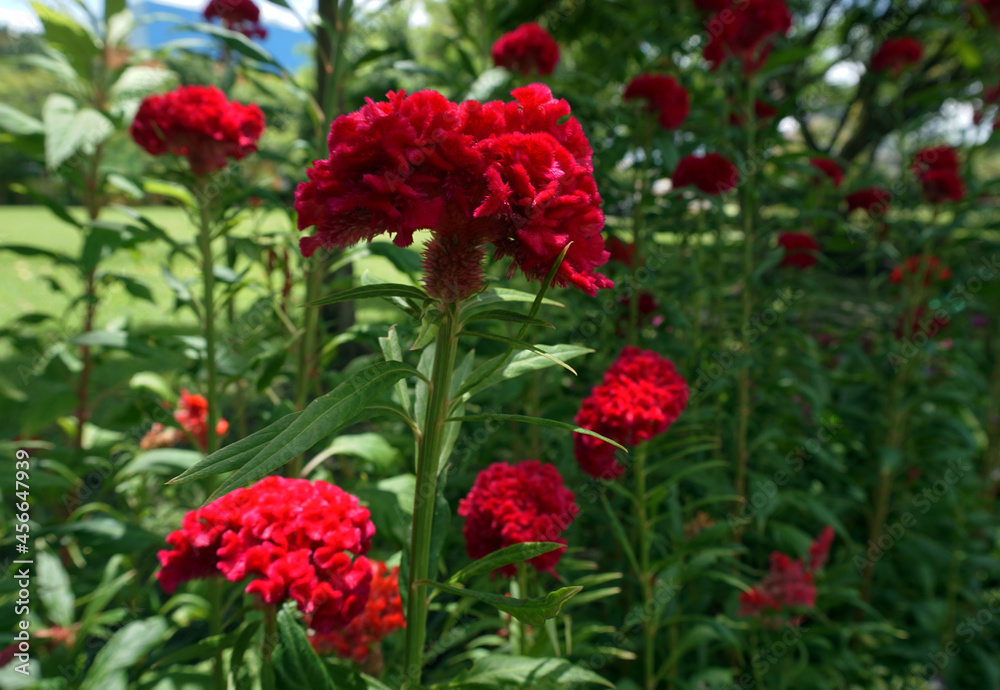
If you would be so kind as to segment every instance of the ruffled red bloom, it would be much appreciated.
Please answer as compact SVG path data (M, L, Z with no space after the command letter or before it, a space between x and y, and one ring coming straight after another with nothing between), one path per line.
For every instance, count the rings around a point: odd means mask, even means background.
M706 13L718 13L730 8L735 0L693 0L694 6L699 10Z
M228 101L224 93L214 86L183 86L165 94L147 97L142 103L130 128L130 134L137 144L156 157L168 153L187 157L192 173L202 175L225 167L229 159L240 160L257 149L256 144L264 129L264 115L256 104L245 105Z
M793 560L790 556L776 551L770 554L770 569L768 575L748 592L741 594L739 616L757 616L780 611L787 607L811 608L815 605L816 589L812 576L825 565L831 545L835 535L831 527L827 526L809 548L809 561L805 564L802 559Z
M203 395L191 394L186 389L181 389L179 404L173 415L178 424L194 438L203 451L207 448L207 439L208 401ZM216 435L221 438L228 432L229 422L221 417L216 424Z
M957 152L954 148L946 146L939 146L924 149L915 154L911 169L916 176L921 176L932 170L944 170L958 172L960 164Z
M952 272L950 268L942 265L940 259L935 256L928 256L925 263L923 255L913 255L906 259L903 264L894 268L890 275L890 283L899 284L905 280L908 284L913 282L916 276L922 275L922 286L927 287L938 281L945 281L951 278Z
M911 37L902 37L885 41L871 57L871 69L876 72L891 71L896 77L908 66L919 62L923 56L923 46L916 40Z
M617 262L630 267L634 266L636 255L636 249L634 243L626 243L617 237L611 237L606 244L609 254L609 261Z
M551 75L559 61L560 53L558 44L546 30L536 23L532 22L524 24L500 37L492 47L492 57L495 65L526 75L537 73L541 75Z
M773 105L761 100L755 100L754 105L754 112L755 120L759 123L762 121L770 119L774 117L778 114L778 108ZM730 124L737 126L741 126L747 121L744 112L731 111L729 117Z
M716 70L728 59L735 58L743 61L744 73L748 75L754 73L764 65L772 47L771 39L775 36L787 34L792 24L792 15L784 0L742 0L736 8L723 10L708 23L710 38L703 51L703 56L711 65L712 72Z
M679 161L672 178L673 187L680 187L692 185L707 194L721 194L737 186L739 176L737 168L728 160L720 154L710 153L703 156L691 155L686 156Z
M372 574L366 554L375 530L367 509L359 505L358 499L328 482L270 476L247 488L236 490L184 516L181 529L170 534L166 541L173 549L160 551L158 555L162 568L156 575L166 593L171 593L184 582L220 574L233 583L252 577L245 592L256 595L266 604L275 605L292 598L316 631L325 632L345 626L366 607Z
M865 209L869 214L882 216L887 213L892 195L888 190L876 187L871 187L855 191L845 197L849 212L859 209Z
M469 557L476 560L500 549L525 542L544 542L567 543L561 534L574 520L579 511L573 493L565 487L561 475L554 466L534 460L526 460L516 464L495 463L480 472L467 496L460 501L457 514L465 519L463 532ZM539 571L552 572L566 549L562 548L532 558L528 562ZM516 566L512 564L496 570L508 576L516 574Z
M609 259L601 233L604 221L593 173L590 145L565 100L555 100L546 86L535 84L513 90L514 102L465 102L456 106L434 91L388 93L388 102L369 101L361 110L335 119L328 139L330 158L316 161L295 193L299 229L316 226L315 234L300 241L301 252L307 257L321 247L342 248L389 232L398 246L409 246L417 229L430 229L433 235L424 252L425 284L431 295L450 302L466 298L482 287L485 243L494 244L496 258L513 257L510 274L519 267L529 279L542 280L567 243L573 242L555 277L558 284L575 286L594 296L598 289L613 286L612 281L594 271Z
M382 639L397 630L405 627L405 619L399 589L398 566L389 570L383 562L372 562L372 577L369 598L362 613L353 619L345 628L325 633L318 633L310 637L310 642L317 652L324 655L334 653L338 656L360 665L365 663L373 649Z
M623 100L628 101L640 99L646 101L646 111L657 114L659 125L665 129L674 129L680 126L688 116L690 109L690 95L673 77L657 74L639 74L628 83L623 94Z
M266 37L267 31L259 24L260 11L257 5L251 0L210 0L203 13L206 20L210 21L215 18L219 18L227 29L240 32L251 38L258 37L262 39Z
M811 158L809 162L814 167L822 172L831 179L835 187L840 187L844 178L844 174L839 165L834 160L827 158Z
M677 371L672 361L654 352L627 345L607 371L601 384L593 388L590 395L584 400L575 420L578 426L593 431L624 445L638 445L666 432L685 409L689 396L688 384ZM576 433L574 437L574 450L576 458L582 469L595 478L614 479L626 470L615 460L615 447L592 436Z
M786 232L778 236L778 245L784 248L785 252L780 264L782 266L790 266L802 269L810 268L818 262L819 245L811 235L803 232Z
M945 203L951 201L958 202L965 198L966 191L964 181L958 173L950 170L931 170L920 177L921 184L923 193L928 202L935 204Z

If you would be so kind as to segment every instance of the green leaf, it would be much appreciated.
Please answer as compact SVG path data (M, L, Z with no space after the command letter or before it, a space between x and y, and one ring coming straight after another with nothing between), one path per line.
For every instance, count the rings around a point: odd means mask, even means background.
M400 297L414 299L422 301L431 299L429 295L420 288L409 285L394 283L377 283L379 284L361 286L336 293L306 304L305 306L313 307L342 302L379 297L383 298L392 297Z
M39 120L12 107L0 102L0 129L16 136L30 136L44 133L43 123Z
M202 453L198 451L170 448L162 448L139 453L131 460L122 467L118 474L118 478L123 479L132 475L169 476L187 470L199 462L203 457Z
M107 690L132 666L154 648L161 645L170 626L165 618L157 616L143 620L133 621L117 631L97 654L87 674L86 678L80 686L80 690Z
M75 597L70 584L70 578L58 557L46 551L37 554L37 578L38 594L51 620L62 627L70 627L74 621L74 609Z
M322 454L328 457L339 455L348 455L368 461L383 469L393 466L401 460L401 453L380 434L372 432L338 436Z
M371 242L367 247L371 254L383 257L390 261L397 270L413 276L421 271L423 260L421 254L409 248L399 247L390 242Z
M492 340L506 344L510 347L532 352L538 355L549 359L554 363L566 369L575 375L577 374L576 370L560 360L553 357L539 348L527 342L499 335L474 331L463 330L458 334L461 336L480 338Z
M448 584L458 584L476 575L491 572L496 569L507 565L521 562L564 547L565 545L552 542L525 542L500 549L491 553L456 572L448 579Z
M180 184L170 181L148 178L142 179L142 190L148 194L153 194L167 197L180 202L189 208L193 209L197 206L195 198L187 188Z
M539 345L540 354L528 351L522 351L501 355L483 364L472 375L468 384L464 385L461 391L472 396L502 381L516 378L524 374L549 367L554 365L553 358L563 361L585 354L594 352L592 348L576 345L561 344L563 345Z
M455 681L442 685L431 686L432 690L441 690L446 689L515 687L531 689L549 687L565 688L574 687L578 684L588 684L614 688L613 684L591 670L575 665L566 659L525 657L502 655L489 655L477 659L473 667L458 677Z
M277 629L280 643L274 654L274 666L279 682L288 688L308 688L312 690L322 690L342 687L340 683L334 684L323 663L311 646L304 630L287 606L277 613Z
M280 467L302 452L308 450L323 438L335 433L356 418L365 408L368 403L381 395L399 380L409 376L419 376L419 372L404 362L378 362L359 372L327 394L313 401L297 416L289 427L283 431L225 481L211 496L211 500L262 477ZM200 465L211 462L216 453Z
M395 325L390 327L387 337L381 337L378 339L383 355L387 361L403 361L402 348L398 338ZM406 415L412 417L412 403L409 392L409 389L405 381L402 379L395 384L395 389L402 409Z
M15 192L27 196L37 203L46 206L52 213L65 222L78 228L82 229L84 225L73 217L62 203L49 196L35 192L20 184L11 184L10 189Z
M467 309L471 309L486 305L507 302L523 302L532 303L536 301L538 295L508 288L494 287L466 301L463 306ZM542 304L550 305L560 307L565 306L561 303L548 298L542 298Z
M283 72L287 72L282 65L266 50L257 43L238 31L232 31L217 25L203 22L192 25L181 25L177 27L177 31L192 31L202 35L208 35L219 39L228 47L246 57L276 67Z
M62 94L55 93L49 95L42 109L42 120L45 133L45 153L46 165L49 170L55 170L79 151L89 155L114 132L114 125L107 117L95 109L87 107L79 109L74 100Z
M418 584L426 585L447 593L462 597L472 598L488 604L526 624L537 626L542 626L546 620L559 614L564 603L584 589L578 586L561 588L542 597L519 599L457 587L448 584L422 580Z
M512 310L502 309L485 309L477 310L465 316L464 323L470 323L476 321L486 320L505 321L545 327L554 328L554 326L546 321L528 316Z
M592 436L608 443L628 453L626 448L618 443L600 434L584 428L563 422L542 418L520 415L497 414L489 415L467 416L446 419L445 421L510 421L521 422L550 427Z
M232 444L225 446L186 471L170 480L166 483L185 483L205 477L219 474L231 471L243 466L246 462L250 460L265 446L287 429L301 413L295 412L284 416L264 429L259 431Z
M70 16L39 2L31 2L32 7L42 23L46 42L63 55L78 77L85 83L92 80L94 66L102 51L98 38Z

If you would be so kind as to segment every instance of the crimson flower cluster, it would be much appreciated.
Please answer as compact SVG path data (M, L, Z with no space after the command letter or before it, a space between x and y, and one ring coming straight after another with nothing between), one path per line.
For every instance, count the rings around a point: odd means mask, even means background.
M810 608L815 605L816 591L813 575L825 566L835 533L832 527L826 526L821 532L818 538L810 545L808 561L796 559L777 551L771 553L769 574L748 592L741 594L739 616L759 616L774 612L779 612L786 607L795 608Z
M368 600L363 611L344 628L314 635L309 640L319 654L334 654L360 665L365 664L376 645L392 632L405 627L405 620L399 588L398 567L388 569L384 562L372 562L372 578Z
M695 186L704 193L714 195L721 194L736 187L739 177L737 168L730 161L720 154L712 153L702 155L687 155L679 161L672 178L673 187Z
M885 41L872 56L870 65L872 70L878 72L891 71L894 77L898 77L905 68L920 61L923 56L923 45L911 37L902 37Z
M245 105L229 101L221 90L213 86L183 86L165 94L147 97L142 103L130 128L130 134L137 144L156 157L168 153L187 157L192 172L196 175L203 175L225 167L229 159L240 160L257 149L256 144L264 130L264 115L256 104Z
M567 544L561 534L574 520L579 511L573 492L565 487L561 475L554 466L534 460L526 460L516 464L495 463L480 472L467 496L460 501L457 514L466 519L463 531L469 558L479 559L501 549L520 543L545 541ZM535 557L527 561L539 571L552 572L563 554L564 547ZM507 576L512 576L517 572L514 564L496 569Z
M526 75L534 73L545 75L552 74L560 58L559 46L549 33L537 23L531 22L524 24L500 37L492 47L491 53L495 65Z
M259 23L260 11L257 5L251 0L210 0L203 13L206 20L210 21L216 18L220 19L225 27L230 30L237 31L251 38L258 37L262 39L266 38L267 32Z
M208 403L204 396L190 393L185 389L181 389L178 406L172 415L182 429L167 427L160 423L155 423L140 442L140 447L145 450L176 446L184 441L186 431L204 453L207 448L208 424ZM216 435L221 438L228 432L229 422L221 417L216 424Z
M960 173L958 155L954 148L943 146L939 146L921 150L916 154L911 168L920 182L925 198L931 203L938 204L950 201L961 201L965 195L965 185Z
M737 8L725 8L708 22L710 37L703 51L703 58L711 64L711 69L715 72L727 59L740 59L743 63L744 73L748 75L755 73L764 65L772 47L774 37L786 35L792 24L792 15L784 0L742 0Z
M810 164L831 179L835 187L840 187L844 178L844 174L841 168L833 159L815 157L810 159Z
M951 278L952 272L950 268L943 266L941 260L936 256L931 255L925 258L921 255L913 255L906 259L903 264L894 268L890 275L890 282L897 284L903 283L912 284L918 276L922 276L921 283L923 287L928 287L937 282L942 282Z
M884 215L888 209L892 194L884 188L874 187L857 190L847 195L845 199L849 212L860 209L866 210L869 214L876 215Z
M687 91L672 77L660 74L639 74L626 85L623 95L624 101L643 100L647 103L645 108L648 112L657 114L658 123L665 129L675 129L685 121L690 111L690 97Z
M777 242L784 250L784 256L779 265L805 269L810 268L818 262L819 244L810 234L802 232L787 232L779 235Z
M577 426L593 431L624 445L638 445L666 432L685 409L689 396L688 384L677 371L672 361L654 352L627 345L606 373L601 384L593 388L589 396L585 398L575 419ZM614 446L592 436L576 433L574 437L574 454L582 469L595 478L613 479L621 475L626 469L616 461Z
M330 158L315 161L295 193L299 230L316 226L315 234L300 241L301 252L308 257L320 248L342 248L389 232L398 246L409 246L417 229L430 229L433 236L424 249L425 286L431 295L446 301L460 301L481 289L484 279L483 259L486 243L494 244L496 258L512 257L511 274L518 267L529 279L543 279L566 244L572 243L556 275L557 284L576 286L591 296L614 283L594 270L609 259L601 233L604 221L593 173L590 145L565 100L555 100L546 85L534 84L513 90L514 102L451 102L434 91L389 93L385 102L369 101L361 110L336 118L328 138Z
M158 552L161 568L156 575L165 592L172 593L184 582L220 574L233 583L252 577L245 592L256 595L267 605L277 605L286 600L293 599L316 631L327 632L344 626L364 610L373 574L366 555L375 530L367 509L359 505L358 499L328 482L270 476L249 487L236 490L184 516L181 528L166 537L171 549Z

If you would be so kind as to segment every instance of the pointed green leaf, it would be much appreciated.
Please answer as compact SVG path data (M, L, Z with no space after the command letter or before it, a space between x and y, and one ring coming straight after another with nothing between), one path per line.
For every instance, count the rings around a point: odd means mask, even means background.
M472 598L488 604L528 625L542 626L546 620L559 614L564 603L584 589L578 586L561 588L544 596L525 599L518 599L490 593L486 593L455 586L423 580L417 584L426 585L447 593L462 597Z
M113 680L135 664L154 648L162 644L170 626L164 617L154 617L148 619L133 621L117 631L98 652L92 664L88 670L86 678L80 686L80 690L106 690L112 686Z
M75 597L70 584L70 578L58 557L46 551L37 554L38 592L40 598L50 619L57 624L63 627L70 627L74 621L74 609Z
M348 301L380 297L384 298L393 297L403 297L423 301L431 298L420 288L414 286L395 283L380 283L372 285L366 285L342 291L316 300L304 306L313 307Z
M628 452L624 446L600 434L584 428L563 422L542 418L520 415L497 414L489 415L465 416L458 418L450 418L445 421L508 421L523 422L543 426L551 427L595 437L610 444L623 451Z
M387 361L403 361L402 348L396 330L396 326L392 325L386 337L379 337L379 344L384 356ZM412 416L412 402L410 398L409 390L405 380L402 379L395 384L396 393L403 411L408 416Z
M616 687L610 682L591 670L575 665L567 659L522 657L503 655L490 655L479 658L471 669L447 684L431 686L431 690L460 690L480 688L529 688L533 690L537 688L575 688L579 684L598 685L611 688Z
M457 584L463 582L476 575L493 571L504 566L529 560L538 556L564 547L565 545L552 542L525 542L507 547L493 552L458 571L449 578L448 584Z
M554 366L553 358L563 361L595 351L590 348L577 345L560 344L562 345L538 345L541 354L529 351L523 351L502 354L481 365L469 379L469 383L463 385L461 392L468 393L470 397L502 381L512 379L533 371Z
M470 323L475 321L488 320L504 321L553 328L555 327L551 324L543 320L531 317L512 310L502 309L484 309L465 314L464 323Z
M309 643L306 633L289 608L285 607L277 615L277 626L280 643L274 653L274 667L280 683L289 688L308 688L312 690L333 690L339 686L334 684L323 663Z
M503 336L475 331L462 330L459 334L461 336L482 338L492 340L506 344L511 347L532 352L538 355L549 359L554 363L566 369L575 375L578 373L575 370L564 362L553 357L539 348L524 341Z

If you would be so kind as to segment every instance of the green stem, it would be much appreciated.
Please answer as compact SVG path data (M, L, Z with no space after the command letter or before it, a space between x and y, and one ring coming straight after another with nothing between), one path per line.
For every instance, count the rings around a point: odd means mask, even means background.
M218 577L208 578L209 628L210 633L214 638L222 634L222 615L223 581ZM213 666L213 687L217 690L223 690L227 687L222 648L215 651Z
M216 430L219 418L218 399L218 381L216 353L214 278L214 268L211 241L212 228L211 213L209 206L209 195L202 195L199 207L199 233L198 242L201 255L201 269L203 280L203 306L202 310L204 334L206 342L206 362L207 382L206 397L208 410L207 419L207 434L206 453L210 455L218 448L218 440Z
M299 343L295 390L295 408L300 411L306 407L314 378L317 332L319 325L319 307L307 307L305 310L303 328ZM306 281L306 293L304 303L307 304L319 298L325 272L325 260L315 254ZM302 470L303 456L299 455L288 464L288 477L298 477Z
M642 164L636 166L636 175L634 193L635 195L632 220L634 257L632 269L632 292L629 303L629 326L627 334L628 343L637 346L641 329L639 307L639 282L638 275L643 259L644 239L643 234L644 206L648 195L645 188L651 163L651 156L653 133L653 118L647 114L643 114L644 127L642 144L643 150L643 159Z
M276 690L276 681L273 660L273 653L278 643L278 636L276 615L277 611L274 605L265 606L264 613L263 638L261 642L262 660L262 669L261 680L262 690Z
M653 603L652 571L651 566L651 534L646 501L647 495L645 462L647 453L645 443L635 447L634 469L636 474L636 511L639 540L639 572L636 573L640 583L643 599L643 612L642 620L644 639L644 686L646 690L654 690L658 684L654 667L655 657L655 641L657 625L656 617L658 613Z
M426 586L415 584L431 576L430 550L440 457L444 432L444 421L447 417L450 401L450 389L457 348L458 305L447 305L436 338L433 367L429 389L429 397L418 443L415 493L409 562L409 576L402 690L414 690L420 687L427 616L427 599Z

